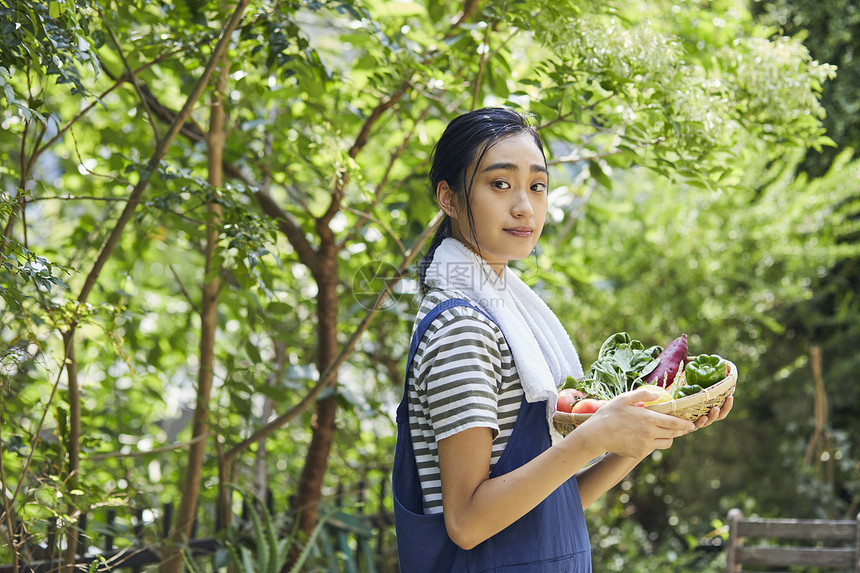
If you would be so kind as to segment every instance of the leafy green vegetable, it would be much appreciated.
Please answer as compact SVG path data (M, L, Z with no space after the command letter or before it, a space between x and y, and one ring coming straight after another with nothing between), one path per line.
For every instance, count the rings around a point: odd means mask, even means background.
M664 348L659 346L645 347L639 340L635 340L626 332L612 334L602 345L597 359L585 374L584 378L577 380L569 376L564 387L577 389L593 397L601 399L610 399L621 393L632 389L641 382L642 377L654 370L660 362L657 358Z

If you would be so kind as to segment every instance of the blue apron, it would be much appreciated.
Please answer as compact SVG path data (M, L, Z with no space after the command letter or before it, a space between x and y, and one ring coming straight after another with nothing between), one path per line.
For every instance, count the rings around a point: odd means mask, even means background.
M588 573L592 572L590 544L576 481L574 477L563 484L532 510L505 529L468 551L455 545L447 534L443 514L424 515L421 487L413 449L408 417L408 380L413 357L427 326L443 311L454 306L469 306L490 317L464 299L450 299L435 307L420 322L412 338L407 362L404 395L397 411L398 431L392 481L393 485L394 511L400 567L401 573L493 572ZM489 477L503 475L527 463L551 445L545 414L545 401L530 403L523 398L512 435Z

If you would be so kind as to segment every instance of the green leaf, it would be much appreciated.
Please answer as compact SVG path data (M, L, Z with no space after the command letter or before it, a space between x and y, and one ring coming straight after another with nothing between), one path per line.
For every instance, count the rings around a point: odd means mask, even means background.
M255 363L262 363L262 358L260 354L258 349L252 342L248 341L245 345L245 349L250 359Z
M588 162L589 164L589 173L591 177L604 187L608 189L612 189L612 180L605 174L598 161L592 160Z
M267 312L277 317L284 317L292 315L294 312L294 307L286 303L277 301L273 301L268 304L267 308Z

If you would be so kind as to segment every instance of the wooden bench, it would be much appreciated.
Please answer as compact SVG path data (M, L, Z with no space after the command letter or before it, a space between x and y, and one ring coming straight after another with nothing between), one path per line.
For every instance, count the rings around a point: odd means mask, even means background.
M846 571L860 572L860 514L853 520L783 519L745 518L739 509L733 509L728 513L729 531L727 573L744 571L743 566L775 566L788 567L792 566L828 568ZM748 545L744 542L750 539L792 540L791 544Z

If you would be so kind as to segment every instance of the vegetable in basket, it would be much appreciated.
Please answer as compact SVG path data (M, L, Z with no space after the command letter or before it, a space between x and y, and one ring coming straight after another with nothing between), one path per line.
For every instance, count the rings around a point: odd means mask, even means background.
M587 396L584 392L570 388L565 388L559 391L559 396L557 400L556 411L571 413L574 403L579 400Z
M642 382L645 383L658 385L664 388L671 385L679 371L683 368L686 361L688 352L687 335L683 334L667 345L657 358L659 362L657 366L649 373L642 377Z
M685 368L686 381L688 386L700 386L700 390L708 387L722 380L726 377L726 360L717 355L699 355L687 364Z
M652 400L641 403L644 406L648 406L662 403L670 401L674 398L672 396L668 390L661 386L653 384L644 384L638 387L643 388L651 391L657 394L659 396Z
M606 400L585 398L579 400L573 405L572 412L574 414L594 414L602 405L606 403Z
M569 376L564 388L573 388L584 392L590 397L608 400L619 394L632 389L641 382L642 376L651 373L659 364L657 358L664 348L658 346L646 347L638 340L633 340L627 332L612 334L602 345L597 359L586 373L584 378L577 380Z
M612 334L602 345L597 359L586 373L585 377L577 380L569 376L564 388L572 388L584 393L590 398L608 400L621 393L643 385L653 384L666 390L671 400L692 395L726 378L726 360L716 355L701 355L688 360L687 337L684 333L664 348L656 345L646 349L640 341L632 339L627 332ZM575 400L570 407L575 406Z
M685 385L677 387L676 391L672 394L674 398L678 398L690 396L702 391L703 387L697 384L695 385Z

